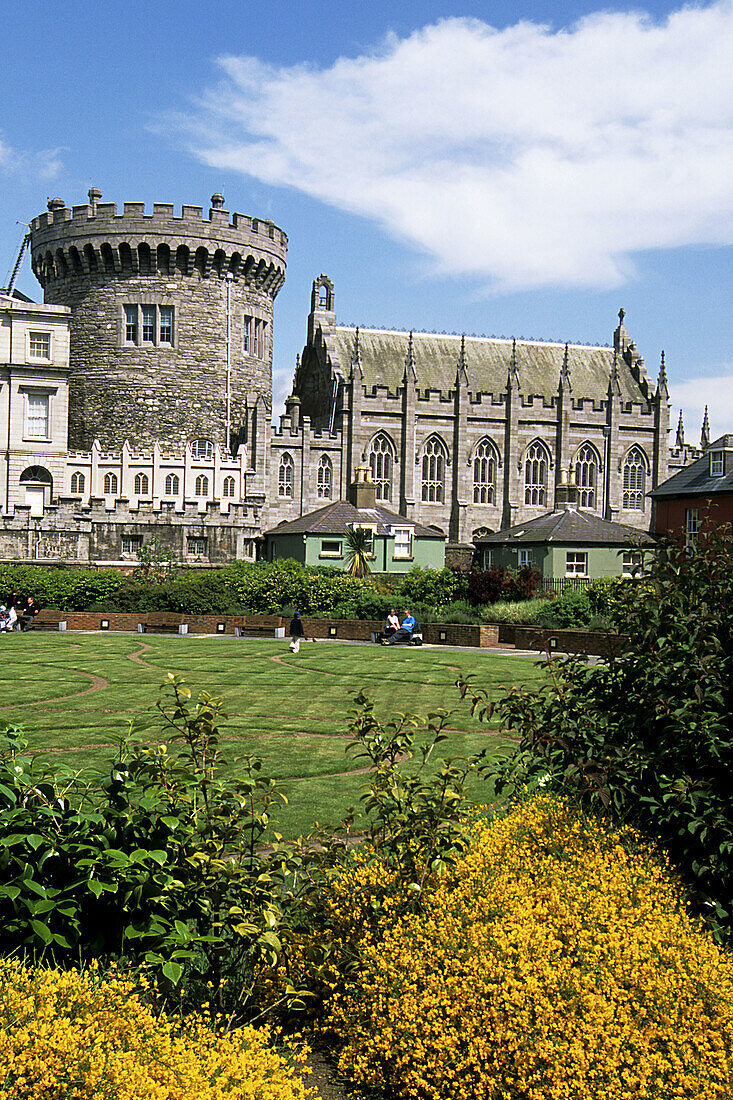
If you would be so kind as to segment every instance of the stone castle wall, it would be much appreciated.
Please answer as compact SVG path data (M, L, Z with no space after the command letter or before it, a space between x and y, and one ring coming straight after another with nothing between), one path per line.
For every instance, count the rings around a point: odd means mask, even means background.
M49 201L49 212L34 219L31 226L32 267L44 289L45 302L72 307L69 389L69 446L86 452L98 438L107 449L118 449L126 438L132 446L150 446L156 441L177 447L201 437L227 446L227 332L230 352L230 429L235 441L246 438L248 413L258 396L271 408L273 300L284 280L287 244L286 235L271 223L234 215L231 222L221 196L213 196L208 222L202 218L201 207L184 207L182 216L174 216L172 206L156 203L152 214L145 214L143 204L127 203L119 216L115 204L98 202L99 193L91 190L89 205L66 208L60 198ZM142 310L146 306L154 309L155 326L153 339L144 339ZM131 341L126 325L126 307L137 307L137 333ZM171 339L161 338L161 310L173 311ZM249 318L249 347L245 346L245 324Z

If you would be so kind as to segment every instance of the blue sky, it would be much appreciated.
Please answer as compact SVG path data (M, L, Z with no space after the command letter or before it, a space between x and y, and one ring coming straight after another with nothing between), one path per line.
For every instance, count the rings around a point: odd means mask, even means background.
M223 191L228 209L272 219L290 235L288 276L275 305L275 397L283 398L304 339L311 280L323 270L335 281L338 319L376 326L470 332L596 343L610 342L619 307L651 373L665 348L675 413L683 407L688 439L698 440L702 406L708 402L713 433L733 430L733 336L730 305L733 258L733 2L702 5L557 3L392 3L345 0L198 3L191 0L81 4L76 0L5 0L0 65L0 285L13 263L23 228L53 194L79 204L94 183L108 200L207 204L213 191ZM40 300L40 291L26 263L18 286Z

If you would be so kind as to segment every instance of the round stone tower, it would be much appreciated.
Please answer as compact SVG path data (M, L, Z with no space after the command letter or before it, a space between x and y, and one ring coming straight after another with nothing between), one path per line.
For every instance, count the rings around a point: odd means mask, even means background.
M133 447L149 447L157 440L165 450L198 440L232 446L245 437L247 413L259 395L271 410L273 301L285 278L287 236L271 222L225 211L223 195L213 194L207 220L198 206L184 206L177 216L172 205L155 203L150 215L141 203L125 203L122 215L114 203L100 203L101 191L91 188L88 204L67 208L61 198L50 199L47 211L31 222L32 267L43 288L45 303L71 306L69 447L87 451L96 437L105 449L118 449L126 438Z

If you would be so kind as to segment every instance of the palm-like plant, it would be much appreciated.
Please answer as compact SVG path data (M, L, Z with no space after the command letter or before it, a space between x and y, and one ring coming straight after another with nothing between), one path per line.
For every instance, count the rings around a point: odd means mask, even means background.
M369 561L372 555L372 531L361 527L348 528L345 539L346 545L345 561L347 572L354 577L363 578L371 572Z

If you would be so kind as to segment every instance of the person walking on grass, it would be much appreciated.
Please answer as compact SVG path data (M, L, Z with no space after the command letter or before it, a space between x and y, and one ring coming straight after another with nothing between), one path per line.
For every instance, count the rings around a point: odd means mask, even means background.
M304 636L304 630L302 620L299 612L295 611L292 619L290 623L289 631L291 639L289 649L294 653L299 653L300 643Z

